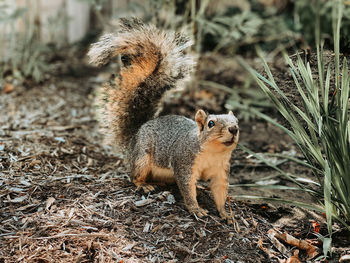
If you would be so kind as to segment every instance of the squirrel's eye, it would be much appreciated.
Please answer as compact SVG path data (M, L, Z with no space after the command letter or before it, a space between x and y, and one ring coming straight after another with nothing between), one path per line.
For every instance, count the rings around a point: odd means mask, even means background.
M211 121L208 122L208 127L211 128L214 126L215 126L215 122L211 120Z

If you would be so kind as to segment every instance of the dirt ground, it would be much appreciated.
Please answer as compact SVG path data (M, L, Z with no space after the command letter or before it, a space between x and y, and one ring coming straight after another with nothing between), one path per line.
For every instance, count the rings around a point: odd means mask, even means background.
M195 218L186 211L180 194L176 186L159 187L155 192L146 195L137 191L128 178L128 174L122 160L107 146L103 146L96 119L94 105L94 90L109 77L109 73L83 68L84 74L78 74L74 77L69 74L53 77L39 85L27 84L12 86L13 90L0 90L0 262L226 262L282 262L293 255L296 250L293 246L286 245L287 250L280 251L268 233L269 229L288 233L299 239L312 241L322 256L322 244L318 243L314 233L313 223L318 222L321 226L320 234L326 234L326 229L322 215L292 207L229 198L226 209L233 215L236 221L234 225L228 225L220 219L206 185L201 184L198 196L199 204L209 210L209 216L201 219ZM294 145L285 134L268 124L258 120L240 121L241 143L256 152L281 153L285 151L295 151ZM213 112L223 111L227 94L220 92L207 93L200 89L191 89L185 92L175 94L165 100L164 113L176 113L193 117L194 110L201 107ZM269 176L281 184L289 185L277 172L237 148L232 157L230 183L234 184L255 182ZM312 202L311 198L298 192L267 190L235 187L230 189L230 195L245 194L287 198ZM225 68L215 67L215 59L210 66L212 73L199 69L199 75L203 74L213 81L221 81L225 84L240 83L239 75L228 61ZM334 236L333 262L337 262L339 257L350 252L350 241L348 233L340 232ZM290 162L277 160L277 165L284 170L304 177L313 178L309 170ZM304 263L309 256L301 249L298 255ZM316 259L308 259L310 263Z

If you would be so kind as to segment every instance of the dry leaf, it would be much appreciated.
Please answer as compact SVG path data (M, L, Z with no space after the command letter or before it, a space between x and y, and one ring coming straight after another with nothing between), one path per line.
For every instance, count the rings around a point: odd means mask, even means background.
M318 222L314 221L312 223L313 230L315 233L319 233L320 229L320 224Z
M273 244L278 250L279 251L285 256L290 256L290 254L287 249L281 242L277 240L275 236L276 233L277 232L272 229L271 228L268 232L268 236Z
M149 204L155 201L156 200L150 199L142 199L144 200L135 201L134 204L138 207L144 206Z
M306 251L309 259L313 258L319 254L318 248L312 245L308 242L304 240L299 240L292 236L287 233L281 234L276 232L275 235L277 238L285 242L290 245L294 246Z
M341 258L339 260L339 262L345 262L349 261L350 263L350 255L345 255L341 256Z
M129 244L122 249L122 251L128 251L132 249L136 244L137 243L133 243Z
M94 159L90 158L88 158L87 166L90 167L94 165Z
M148 231L152 228L152 224L148 223L150 222L147 222L144 227L143 232L145 233L150 232Z
M286 263L301 263L301 262L298 255L299 255L299 250L295 250L293 256L287 259Z
M53 197L49 197L46 202L46 210L50 210L49 209L54 202L55 202L55 198Z
M158 225L152 229L151 232L152 233L156 232L157 231L161 228L161 225Z
M25 196L21 196L11 199L9 197L8 195L8 201L12 203L20 203L27 199L28 199L28 195L23 195Z
M263 247L263 241L261 238L258 242L258 245L260 249L266 253L269 257L270 258L277 258L276 253L276 252L270 249Z

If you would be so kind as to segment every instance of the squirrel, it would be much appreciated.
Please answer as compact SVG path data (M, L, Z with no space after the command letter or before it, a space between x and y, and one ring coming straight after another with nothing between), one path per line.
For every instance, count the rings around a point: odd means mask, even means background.
M131 169L131 179L138 189L142 189L146 192L155 190L151 183L161 183L176 182L188 211L199 217L206 216L207 211L199 207L196 196L196 186L197 180L201 179L205 181L210 180L210 189L216 206L220 216L230 222L229 217L224 209L227 196L229 165L231 154L238 142L239 134L238 120L230 110L228 114L216 115L208 114L203 110L199 109L195 115L195 121L184 116L170 115L155 117L161 100L166 91L176 88L185 80L189 78L194 69L195 63L194 56L183 53L192 43L188 37L182 34L158 29L153 25L148 25L135 18L129 19L120 19L120 26L117 33L103 35L97 43L92 44L88 53L91 63L97 66L104 65L114 57L120 54L123 65L119 75L115 78L113 84L104 84L103 89L103 112L105 128L105 133L112 135L113 141L125 155Z

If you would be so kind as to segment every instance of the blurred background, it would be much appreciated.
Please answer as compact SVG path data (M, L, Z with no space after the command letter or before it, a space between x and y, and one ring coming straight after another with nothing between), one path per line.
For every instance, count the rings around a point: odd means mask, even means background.
M297 0L219 0L215 1L203 0L155 0L151 1L133 0L58 0L54 1L36 0L0 0L0 49L1 75L13 74L17 77L30 77L37 81L43 80L45 73L52 71L50 64L64 48L75 47L80 51L84 51L88 44L104 31L112 31L117 25L118 18L133 16L139 17L162 28L187 31L195 41L194 51L200 54L209 53L232 56L236 54L250 55L254 54L254 46L259 45L273 56L278 55L281 50L295 47L305 49L314 44L315 12L315 1ZM332 1L321 1L321 26L323 36L327 42L331 40L332 25L331 14ZM341 33L342 38L341 47L343 51L347 51L349 47L350 29L349 25L350 11L348 7L346 2Z
M194 89L203 88L209 92L201 92L199 96L210 97L213 90L220 91L219 97L224 97L219 101L210 102L208 110L221 111L223 106L232 110L238 109L241 105L258 108L270 108L260 91L251 85L251 80L240 68L233 58L238 54L255 64L255 48L258 44L266 53L267 61L279 64L278 56L282 50L288 50L292 54L299 50L310 52L314 45L315 31L316 1L296 0L219 0L215 1L203 0L154 0L150 1L134 0L58 0L54 1L36 0L0 0L0 87L10 89L15 85L26 83L30 85L44 81L55 75L79 75L91 72L86 69L87 64L85 54L90 43L94 41L104 32L113 32L117 27L118 18L135 16L163 28L187 32L194 40L193 52L200 55L196 81L191 85ZM320 1L321 5L320 11L322 36L327 46L332 44L332 19L331 14L333 1ZM347 52L350 44L350 8L346 0L341 32L341 51ZM245 111L238 116L247 120L252 116Z

